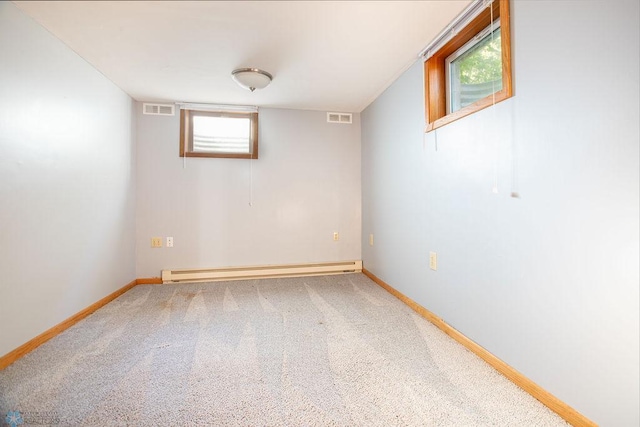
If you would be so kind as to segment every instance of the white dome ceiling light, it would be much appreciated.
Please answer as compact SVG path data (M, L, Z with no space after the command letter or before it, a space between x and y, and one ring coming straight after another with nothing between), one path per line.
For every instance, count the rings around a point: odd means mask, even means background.
M260 69L254 68L239 68L232 71L232 77L238 85L253 92L256 89L262 89L269 85L273 78L271 74Z

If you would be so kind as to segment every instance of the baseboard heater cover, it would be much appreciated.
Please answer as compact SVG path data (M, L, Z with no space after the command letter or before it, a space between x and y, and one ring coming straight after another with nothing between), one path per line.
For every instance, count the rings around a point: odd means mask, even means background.
M299 277L319 275L329 275L351 273L358 273L362 272L362 260L354 261L306 264L275 265L240 267L231 267L204 269L188 269L166 270L162 270L162 283L189 282L199 282L241 280L264 278L291 277Z

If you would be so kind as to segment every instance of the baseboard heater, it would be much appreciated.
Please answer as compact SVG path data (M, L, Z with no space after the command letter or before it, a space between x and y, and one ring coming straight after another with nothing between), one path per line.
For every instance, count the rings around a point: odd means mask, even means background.
M297 277L324 275L330 275L350 273L358 273L362 272L362 260L352 261L308 264L276 265L241 267L230 267L206 269L189 269L167 270L162 270L162 283L191 282L200 282L257 279L262 278Z

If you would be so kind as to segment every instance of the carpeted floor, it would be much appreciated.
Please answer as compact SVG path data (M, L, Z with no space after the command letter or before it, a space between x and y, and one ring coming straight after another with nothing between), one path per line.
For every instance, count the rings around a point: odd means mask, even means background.
M139 285L0 372L0 423L9 411L19 411L24 423L112 426L119 425L173 426L186 425L240 426L559 426L567 423L362 274L332 276L191 284Z

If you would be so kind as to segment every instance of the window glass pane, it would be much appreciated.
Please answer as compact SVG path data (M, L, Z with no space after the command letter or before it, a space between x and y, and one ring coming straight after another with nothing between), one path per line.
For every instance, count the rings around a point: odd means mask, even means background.
M251 122L249 118L231 118L225 117L193 116L193 152L216 153L237 153L246 154L250 153L250 146Z
M499 27L493 31L493 37L490 33L470 47L466 46L461 48L462 54L455 52L452 57L458 56L449 62L449 113L454 112L502 89L502 66L501 43L501 33Z

